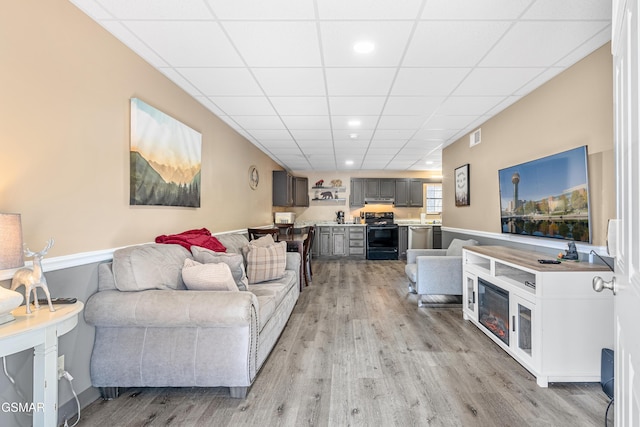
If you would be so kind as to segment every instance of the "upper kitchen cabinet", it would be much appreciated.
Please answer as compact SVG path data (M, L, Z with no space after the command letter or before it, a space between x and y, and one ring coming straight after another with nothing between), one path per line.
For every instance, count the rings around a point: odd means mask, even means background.
M377 178L365 178L365 199L370 198L376 199L377 198L394 198L395 194L395 179Z
M284 206L288 207L297 206L309 206L308 192L308 179L301 177L294 177L286 171L273 171L272 198L272 202L273 206Z
M350 182L350 190L349 207L364 207L365 203L364 196L365 198L365 193L364 189L365 183L365 179L361 178L352 178Z
M423 180L419 179L405 179L395 179L395 207L423 207L424 201Z

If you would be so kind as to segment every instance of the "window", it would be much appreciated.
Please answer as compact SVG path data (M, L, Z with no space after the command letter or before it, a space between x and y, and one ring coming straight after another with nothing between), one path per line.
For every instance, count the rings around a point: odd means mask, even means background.
M426 214L440 214L442 210L442 184L426 184Z

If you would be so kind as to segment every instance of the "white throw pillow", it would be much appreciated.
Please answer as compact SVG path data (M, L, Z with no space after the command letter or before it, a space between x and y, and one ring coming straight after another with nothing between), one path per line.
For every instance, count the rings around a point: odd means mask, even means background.
M208 290L239 291L230 269L226 263L215 263L203 264L191 259L185 259L182 270L182 278L188 290Z
M287 246L286 242L279 242L266 247L256 246L250 243L247 247L248 251L246 255L247 265L247 273L249 284L254 284L277 279L283 277L286 269L286 252Z
M193 245L191 251L195 260L201 263L218 263L222 262L228 265L230 268L232 275L239 290L246 291L247 289L248 282L245 269L244 258L242 254L217 252L204 248Z

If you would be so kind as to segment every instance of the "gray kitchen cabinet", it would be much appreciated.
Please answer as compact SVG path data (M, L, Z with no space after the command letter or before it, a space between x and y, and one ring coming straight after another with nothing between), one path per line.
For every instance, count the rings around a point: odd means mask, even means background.
M348 235L345 227L331 227L332 230L331 235L331 244L332 256L347 256L348 240Z
M395 207L422 207L424 203L423 185L424 181L420 179L405 179L395 179Z
M294 177L293 184L293 193L294 195L293 206L304 207L308 207L309 205L308 180L308 178L304 177Z
M356 258L365 259L366 255L366 238L365 231L366 227L362 226L352 226L348 227L349 233L349 251L348 253L349 257Z
M399 226L398 241L398 249L399 259L406 259L408 247L408 226Z
M284 206L288 207L297 206L309 206L308 191L308 179L301 177L294 177L286 171L272 171L272 206Z
M364 198L393 198L395 195L395 179L389 178L365 178L365 191Z
M350 192L349 207L364 207L365 203L364 201L365 195L365 179L361 178L352 178L350 182Z

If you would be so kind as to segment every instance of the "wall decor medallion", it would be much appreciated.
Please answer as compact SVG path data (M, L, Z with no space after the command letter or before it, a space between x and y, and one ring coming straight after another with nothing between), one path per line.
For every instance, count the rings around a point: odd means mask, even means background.
M256 166L252 165L249 169L249 184L251 188L251 189L256 190L258 186L259 182L259 174Z
M130 205L147 205L200 207L201 167L201 155L202 135L179 121L136 98L131 98L130 184Z
M455 206L470 206L470 196L469 189L470 185L469 178L469 164L466 164L455 169Z

